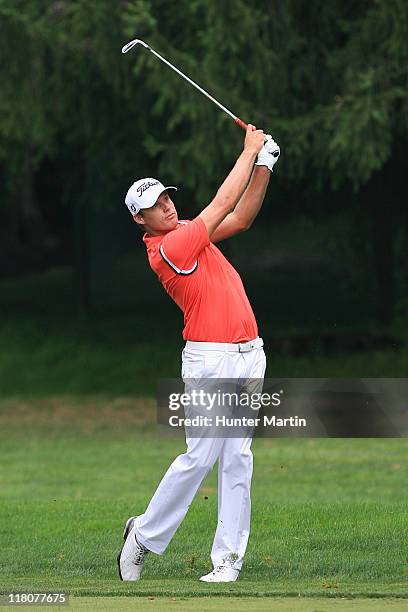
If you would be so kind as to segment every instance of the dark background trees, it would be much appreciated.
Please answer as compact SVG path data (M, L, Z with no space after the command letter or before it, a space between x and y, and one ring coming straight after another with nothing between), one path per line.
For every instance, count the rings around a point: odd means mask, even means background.
M163 0L84 1L0 0L1 87L0 91L1 229L1 275L10 276L64 263L74 266L78 302L84 311L93 308L93 282L117 255L131 247L134 236L121 200L128 186L137 176L154 175L183 186L177 200L187 218L211 198L238 153L243 138L239 130L209 102L141 48L125 56L119 52L123 43L136 36L143 38L242 117L271 132L283 150L260 220L263 229L307 216L330 244L337 227L329 220L343 210L349 222L350 260L364 277L375 279L375 318L382 323L392 322L398 300L404 302L407 256L406 158L408 123L408 5L402 0L305 2L301 0L284 2L259 0L249 5L241 0L182 0L176 4Z

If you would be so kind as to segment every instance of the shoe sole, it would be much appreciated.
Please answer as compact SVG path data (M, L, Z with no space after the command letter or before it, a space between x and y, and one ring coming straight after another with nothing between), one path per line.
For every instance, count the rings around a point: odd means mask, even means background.
M204 580L205 576L203 576L198 580L207 583L222 583L235 582L239 579L240 575L240 571L239 571L237 576L235 579L227 580Z
M239 579L237 578L234 580L224 580L218 581L206 580L202 580L201 578L198 580L208 584L215 584L215 583L219 584L226 583L235 582Z
M121 581L123 581L123 578L121 573L120 564L120 559L122 551L129 533L133 527L135 520L137 517L135 516L131 516L126 522L124 528L123 537L124 541L122 546L117 556L117 561L119 576Z

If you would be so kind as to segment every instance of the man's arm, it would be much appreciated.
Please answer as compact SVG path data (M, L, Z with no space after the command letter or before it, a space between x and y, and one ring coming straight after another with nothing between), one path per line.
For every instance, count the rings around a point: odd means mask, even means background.
M255 166L253 173L248 186L235 208L233 212L229 213L213 232L210 236L211 242L217 242L249 229L257 215L262 205L270 178L271 171L265 166Z
M210 238L213 243L224 239L246 230L249 228L257 215L262 205L272 170L280 155L280 148L269 134L259 154L251 180L245 192L233 212L226 216L226 217L214 231Z
M235 209L248 183L257 155L263 146L265 135L262 130L258 130L250 124L247 129L244 145L244 149L235 164L233 168L219 189L215 197L209 205L201 212L199 216L203 221L207 229L208 235L211 236L214 231L231 211Z

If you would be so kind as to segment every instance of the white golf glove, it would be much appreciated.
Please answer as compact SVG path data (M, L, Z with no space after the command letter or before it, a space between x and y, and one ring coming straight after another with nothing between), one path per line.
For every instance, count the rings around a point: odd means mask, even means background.
M267 135L264 145L260 151L258 155L257 160L255 165L260 165L268 167L271 172L273 171L273 167L279 158L280 154L280 148L278 144L274 141L271 135Z

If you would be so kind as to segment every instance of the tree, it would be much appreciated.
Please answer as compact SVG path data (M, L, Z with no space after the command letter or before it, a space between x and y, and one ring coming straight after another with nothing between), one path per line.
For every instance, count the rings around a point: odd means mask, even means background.
M47 68L47 48L42 35L42 11L47 4L43 2L25 2L17 1L13 3L2 0L0 4L0 40L1 56L6 59L2 63L0 97L0 158L3 169L3 176L8 188L8 203L3 241L11 248L22 248L21 234L25 234L25 241L35 248L39 245L52 246L53 240L47 229L36 198L35 187L35 173L41 160L52 152L56 136L54 108L52 102L54 95L54 82L50 80Z
M151 42L191 76L196 79L244 118L263 126L273 126L273 135L283 143L284 175L281 181L301 183L307 175L317 191L328 184L334 191L349 182L359 194L373 221L372 240L375 265L379 288L379 318L386 323L391 319L393 310L392 265L393 222L399 207L387 176L387 163L402 177L407 164L402 153L407 137L408 5L402 0L368 2L334 1L312 6L300 0L288 2L260 2L250 7L240 0L222 3L197 0L184 10L182 23L176 14L168 14L151 33ZM145 61L149 68L146 84L154 93L156 101L152 109L152 118L165 116L168 120L151 131L145 143L151 153L167 152L160 161L163 174L179 175L198 195L200 201L208 199L225 173L239 139L219 111L187 85L182 83L155 59L139 57L137 68L138 80ZM155 23L163 3L157 2L150 5L151 24ZM200 25L193 40L188 34L198 21ZM384 209L384 199L388 202L386 215Z
M379 288L381 320L388 321L392 315L393 227L405 213L394 192L397 181L403 182L406 172L407 111L408 5L402 0L335 0L311 4L301 0L258 0L250 6L242 0L180 0L176 6L166 0L97 0L0 0L0 49L8 60L2 63L0 98L0 160L9 190L6 207L9 219L8 237L16 242L23 223L26 232L45 237L47 233L35 195L35 178L41 163L68 151L64 189L71 183L82 184L72 204L77 208L77 235L86 237L85 224L89 203L102 209L121 196L116 188L155 165L163 178L184 185L199 207L209 201L238 153L243 139L237 127L203 96L141 48L124 57L119 51L126 39L143 38L245 120L266 128L282 145L282 161L274 179L282 189L337 190L352 184L372 221L372 243ZM86 271L86 258L82 257L77 271ZM86 253L84 242L77 252Z

